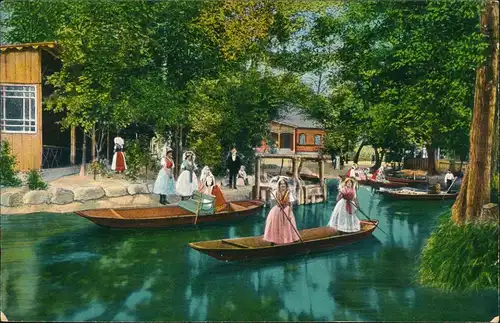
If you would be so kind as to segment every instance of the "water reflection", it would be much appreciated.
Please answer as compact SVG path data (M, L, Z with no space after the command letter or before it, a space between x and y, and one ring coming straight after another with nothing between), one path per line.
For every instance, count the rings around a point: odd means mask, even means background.
M379 226L388 234L376 229L373 238L318 254L286 259L246 263L223 263L188 248L188 242L238 236L250 236L264 233L265 214L239 224L196 228L157 230L113 230L102 228L76 216L46 215L2 217L2 309L11 320L109 321L300 320L484 320L496 315L496 294L488 292L473 294L444 293L419 287L416 281L415 271L419 252L436 223L437 216L452 203L389 203L370 191L361 189L359 195L361 207L371 218L380 220ZM330 199L327 203L296 207L294 211L300 229L324 225L328 222L337 192L335 183L328 186Z

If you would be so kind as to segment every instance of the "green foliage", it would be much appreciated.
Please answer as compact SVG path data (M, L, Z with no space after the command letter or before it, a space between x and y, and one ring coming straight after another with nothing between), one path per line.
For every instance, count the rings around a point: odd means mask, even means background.
M2 140L0 143L0 185L11 186L18 186L21 184L21 180L17 176L17 172L15 168L17 162L16 158L12 153L11 149L10 144L7 140Z
M132 140L129 145L127 145L126 153L127 169L124 174L129 178L133 180L138 180L140 173L145 157L145 149L140 144L139 140Z
M427 286L434 287L449 291L462 290L496 289L498 276L498 225L494 223L469 223L458 226L451 219L451 213L447 212L441 216L437 227L428 240L421 255L421 261L419 275L421 283Z
M491 195L490 193L492 203L499 203L499 173L494 173L491 179Z
M26 183L30 190L43 190L47 188L47 185L43 180L40 174L37 170L33 169L31 169L27 174Z
M99 174L102 176L109 177L107 178L111 177L111 175L108 171L108 169L106 166L106 165L103 160L94 160L90 165L90 170L92 171L94 180L96 179L96 175Z
M248 171L253 168L253 148L259 145L262 139L267 137L269 120L277 117L281 109L289 104L300 104L303 97L307 96L309 90L294 77L286 76L278 76L268 73L262 73L254 69L246 71L224 75L217 79L205 79L190 88L190 94L188 116L190 131L188 138L189 147L199 149L204 153L198 152L201 160L214 170L225 170L225 158L232 144L235 143L239 152L245 156L244 163Z

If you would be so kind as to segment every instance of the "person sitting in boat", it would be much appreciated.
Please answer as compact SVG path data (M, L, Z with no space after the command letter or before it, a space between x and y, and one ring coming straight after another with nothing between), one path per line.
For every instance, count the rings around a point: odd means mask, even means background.
M382 182L385 181L384 168L384 166L380 166L380 167L377 171L372 174L371 180Z
M273 197L276 201L276 205L271 209L267 217L264 235L264 240L275 244L282 244L291 243L300 240L297 229L295 218L292 209L292 205L295 200L293 193L289 188L289 185L286 179L280 179L277 184L277 188Z
M191 151L186 151L183 155L183 161L181 165L181 169L182 171L177 180L176 189L177 193L181 196L182 200L189 198L193 195L194 191L198 189L198 180L195 171L197 168L195 161L196 155Z
M356 212L359 207L356 193L357 185L356 179L346 178L339 184L339 192L337 196L337 203L333 210L329 221L328 226L333 228L342 233L348 233L360 231L360 222L356 214Z
M356 168L354 165L349 170L346 175L346 177L350 177L355 178L355 174Z
M444 181L445 179L446 189L449 189L453 182L456 178L451 171L452 170L448 170L446 175L445 176Z
M125 157L123 152L124 142L123 138L119 136L118 136L114 138L114 153L112 161L111 169L117 172L118 173L122 173L127 169Z
M215 210L220 211L227 207L227 203L221 189L216 183L215 177L211 172L209 167L205 166L202 170L200 178L199 188L199 192L209 195L215 196Z
M241 178L243 181L244 185L248 185L247 175L245 170L245 166L243 165L241 165L240 168L239 172L238 170L237 180Z
M153 188L153 193L160 195L160 203L164 205L168 204L167 199L167 195L176 195L176 188L174 174L174 162L172 156L173 149L166 147L162 150L161 168L159 172Z

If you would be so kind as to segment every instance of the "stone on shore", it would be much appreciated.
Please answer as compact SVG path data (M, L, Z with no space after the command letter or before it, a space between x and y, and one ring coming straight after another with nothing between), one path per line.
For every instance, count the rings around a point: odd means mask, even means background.
M106 196L111 197L118 197L128 195L128 192L126 187L122 186L109 186L111 187L106 187L104 188L105 194Z
M147 185L145 184L130 184L127 189L129 194L132 195L141 194L145 194L149 193L148 190Z
M53 187L48 190L49 193L50 203L55 204L67 204L73 202L74 198L74 193L70 190L65 189L56 187Z
M48 203L49 201L49 192L46 190L33 190L26 193L23 198L23 203L26 204L34 205Z
M11 207L21 206L23 203L23 197L24 193L22 192L6 192L1 194L1 204L2 206Z
M77 201L85 201L99 199L105 195L105 192L102 187L98 186L97 187L93 187L89 186L91 187L78 187L73 190L74 196L74 200Z

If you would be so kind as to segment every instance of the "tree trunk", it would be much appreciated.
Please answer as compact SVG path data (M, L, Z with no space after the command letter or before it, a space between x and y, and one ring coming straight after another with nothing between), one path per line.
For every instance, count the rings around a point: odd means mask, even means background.
M96 159L96 149L97 151L96 142L96 129L95 125L93 125L91 137L92 141L91 144L92 154L91 152L92 157L92 161L95 161Z
M374 146L373 146L375 153L375 163L371 168L371 172L373 172L380 168L381 164L382 164L382 160L381 159L378 151L378 147Z
M470 130L470 139L469 162L460 191L458 198L452 208L452 218L458 225L467 221L476 221L481 215L482 207L490 201L491 181L491 170L493 138L495 134L494 121L497 96L498 68L499 10L497 1L488 0L481 15L481 30L488 41L488 57L484 65L476 70L476 78L473 115Z
M359 156L362 149L366 144L365 142L362 142L359 147L354 157L353 163L356 163L357 164L359 160Z
M82 152L82 159L80 172L80 176L85 176L86 157L86 133L84 129L83 134Z
M428 176L434 175L437 174L436 168L435 157L436 149L431 145L426 145L426 147L428 158L428 165L427 170Z

